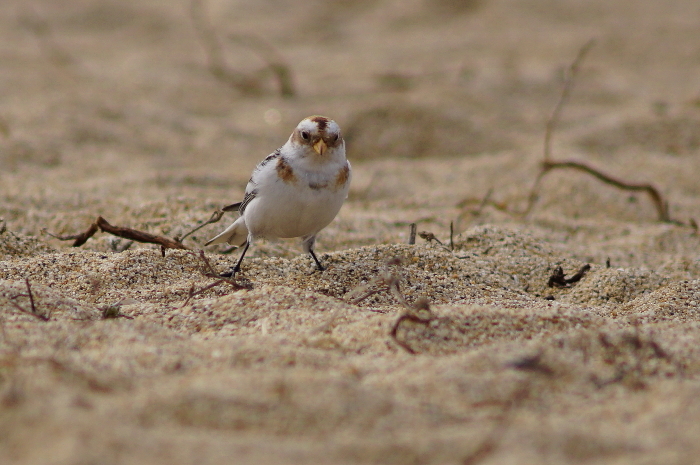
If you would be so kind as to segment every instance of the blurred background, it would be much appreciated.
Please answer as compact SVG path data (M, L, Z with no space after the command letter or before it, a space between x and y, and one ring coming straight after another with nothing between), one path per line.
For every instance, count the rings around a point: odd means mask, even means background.
M544 127L560 95L569 64L586 41L597 41L583 64L554 138L554 156L585 160L632 181L654 181L672 200L672 215L698 216L696 178L700 137L700 3L694 0L653 1L559 0L358 0L341 2L277 0L258 1L216 0L3 0L0 11L0 214L14 231L38 235L43 227L59 234L83 230L99 213L110 220L174 235L207 218L213 209L238 200L255 164L283 143L301 118L315 113L334 118L344 131L355 173L350 199L334 227L345 235L328 235L326 247L360 245L380 241L403 240L409 222L420 221L442 231L454 219L462 231L474 221L467 213L488 195L498 207L484 212L480 222L519 222L507 212L522 209L541 160ZM564 215L567 219L610 217L632 221L655 221L654 209L643 197L629 196L580 175L552 174L536 214ZM198 242L213 234L220 224L194 238Z

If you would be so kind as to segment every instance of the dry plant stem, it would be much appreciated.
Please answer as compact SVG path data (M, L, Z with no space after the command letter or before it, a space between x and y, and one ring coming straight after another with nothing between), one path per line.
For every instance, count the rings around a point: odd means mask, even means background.
M529 394L530 384L529 380L522 383L514 392L510 400L499 414L495 421L493 428L485 439L467 456L462 461L462 465L475 465L490 455L496 450L506 431L513 419L517 407L526 399Z
M386 289L383 287L371 290L367 289L373 286L380 283L384 284L386 279L383 275L370 281L367 285L361 286L352 291L351 294L362 292L363 293L359 296L350 300L349 302L355 305L370 297Z
M259 95L263 93L261 81L262 73L257 76L247 76L242 73L237 72L228 67L224 58L224 50L208 17L205 10L204 0L192 0L190 6L190 14L193 25L198 35L207 55L209 70L215 78L245 94ZM279 53L269 44L259 37L238 34L229 36L229 38L247 47L258 55L267 65L266 69L274 75L278 82L280 95L284 97L293 97L296 93L290 67L286 64Z
M427 231L422 231L417 234L421 237L421 238L429 242L430 242L434 241L443 246L445 245L431 232Z
M27 295L21 294L14 297L14 298L21 297L29 297L31 310L26 310L18 304L12 300L9 301L13 306L23 313L25 313L35 317L43 321L50 321L50 312L48 315L39 313L36 308L34 299L30 284L28 278L25 278L25 281L28 293Z
M551 156L551 141L554 131L559 120L565 104L567 102L572 91L576 75L584 58L595 43L595 39L590 39L579 51L576 57L570 66L561 95L546 125L544 140L544 163L549 163ZM536 202L539 195L539 189L542 178L547 171L545 169L541 169L531 189L527 206L523 216L528 216Z
M222 46L206 14L205 9L204 0L192 0L190 7L190 14L193 25L205 50L208 61L208 67L213 76L223 82L245 93L259 93L259 89L255 89L251 88L251 84L244 76L229 69L226 64L224 59Z
M99 230L99 229L96 223L94 223L84 232L79 234L71 235L57 235L49 232L44 229L43 231L50 236L63 241L74 240L73 247L78 247L82 245Z
M541 181L545 175L555 169L574 169L591 175L603 182L623 190L647 192L656 207L659 222L665 222L682 223L671 220L668 210L668 204L659 191L653 186L649 184L637 184L624 181L604 173L599 170L581 162L571 161L551 161L551 141L555 128L559 121L564 107L573 89L577 73L584 58L595 43L595 40L591 39L580 49L575 59L572 63L559 100L546 125L544 144L544 158L539 172L531 190L524 216L530 213L538 198Z
M546 163L550 160L551 152L551 138L559 119L564 106L568 100L573 89L575 78L579 70L581 64L583 60L595 43L595 39L590 39L579 51L576 57L570 66L561 96L554 110L547 123L545 134L544 149L544 159Z
M207 225L215 223L221 220L225 212L222 210L216 210L207 221L196 227L190 231L179 238L176 238L177 242L182 242L186 238L200 229Z
M260 58L265 61L270 71L275 77L278 84L280 95L283 97L293 97L296 93L291 68L287 65L279 52L269 43L264 40L260 37L251 35L233 34L228 38L246 46L257 53Z
M220 279L211 284L208 285L196 291L194 289L194 285L190 290L187 298L183 304L182 307L186 306L192 298L208 290L228 281L224 278L220 278Z
M490 200L493 192L493 188L489 188L489 189L483 198L478 208L475 213L478 216L482 214L483 210L487 204Z
M217 279L218 280L196 291L194 290L194 286L189 290L188 297L183 304L182 307L186 306L192 298L210 289L225 283L233 286L236 290L245 288L245 286L240 285L233 279L223 278L218 275L209 261L206 257L204 251L200 251L199 255L204 264L204 268L203 274L204 276Z
M74 235L57 235L47 232L47 234L60 240L74 240L73 247L78 247L82 245L99 230L106 232L115 236L131 240L142 243L151 243L160 245L163 250L167 248L186 250L190 249L179 242L172 239L129 228L116 226L112 225L100 216L85 232Z
M390 335L394 342L405 350L410 354L414 355L418 353L410 346L410 345L398 338L398 331L401 324L405 321L412 321L417 323L426 324L430 323L430 319L424 319L414 314L408 312L403 314L397 319L392 328Z
M100 230L122 238L128 239L143 243L151 243L161 245L161 247L174 249L189 250L187 247L180 243L168 238L162 236L158 236L145 232L129 228L114 226L109 223L102 217L98 217L96 224Z
M417 227L416 223L411 223L410 226L409 239L408 244L410 245L414 245L416 240L417 228Z
M554 169L573 169L581 171L591 175L605 183L624 190L635 191L644 191L649 195L656 208L659 222L672 222L669 215L667 202L656 188L650 184L637 184L631 183L615 178L585 164L574 161L544 161L542 167L542 175Z
M550 277L548 281L548 287L568 287L573 284L581 280L587 271L589 271L591 267L590 264L586 264L579 269L574 275L567 279L561 266L558 266Z

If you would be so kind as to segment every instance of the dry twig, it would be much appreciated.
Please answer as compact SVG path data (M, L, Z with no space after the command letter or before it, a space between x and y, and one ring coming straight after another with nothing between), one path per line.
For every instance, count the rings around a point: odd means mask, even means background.
M133 240L137 242L158 244L165 248L180 249L189 250L186 246L172 239L162 236L158 236L145 232L125 227L113 226L100 216L96 221L97 226L103 231L122 238Z
M417 228L417 227L416 223L411 223L410 226L409 239L408 244L410 245L414 245L416 240Z
M196 227L181 237L176 237L175 240L180 243L186 238L200 229L207 225L215 223L221 220L226 210L226 207L222 210L216 210L207 221Z
M284 97L292 97L296 93L293 81L291 69L275 49L261 38L256 36L239 34L229 36L229 38L248 48L258 55L267 64L264 69L252 76L245 75L230 68L224 58L224 50L205 10L204 0L192 0L190 6L190 18L207 55L209 71L217 79L245 94L259 95L263 93L262 79L270 72L277 80L280 95Z
M434 319L434 317L427 298L420 298L415 302L413 306L407 304L404 298L402 303L406 309L406 310L396 321L392 327L390 334L395 343L411 354L415 355L417 353L409 344L398 337L398 331L403 322L407 321L427 325Z
M590 264L586 264L579 269L578 272L569 278L566 278L562 267L558 266L550 277L547 283L548 287L568 287L573 284L581 280L587 271L589 271L591 267Z
M151 243L160 245L163 248L187 250L190 249L177 241L166 237L154 235L149 233L129 228L112 225L103 218L100 215L95 222L84 232L76 235L57 235L47 232L47 234L60 240L74 240L73 247L78 247L82 245L99 230L106 232L115 236L131 240L142 243Z
M593 176L603 182L623 190L647 192L656 208L659 221L679 224L683 223L671 220L668 210L668 204L657 188L650 184L644 183L633 183L621 180L605 173L587 164L576 161L567 160L563 161L552 161L551 156L551 140L555 129L559 121L564 107L570 96L574 86L576 76L583 60L594 44L595 40L589 40L579 51L571 65L559 100L547 123L545 132L543 162L529 195L528 204L523 215L527 216L532 210L539 197L540 184L546 174L556 169L572 169L586 173Z
M421 237L421 238L429 242L435 241L439 244L444 246L444 245L432 232L426 231L422 231L417 234Z
M194 285L190 288L187 298L183 304L182 307L186 306L192 298L208 290L225 283L231 285L235 290L244 289L248 289L251 287L240 284L233 279L222 277L216 272L206 256L203 250L198 253L204 265L202 273L205 277L218 279L214 282L196 291Z
M90 238L99 230L97 223L92 223L88 229L82 233L71 235L58 235L48 232L44 227L43 231L50 236L63 241L74 240L73 247L78 247L82 245Z
M34 298L30 283L28 278L25 278L25 281L27 289L28 294L20 294L11 298L10 303L16 308L23 313L33 316L42 321L50 321L51 313L50 311L48 314L38 312L36 307ZM20 297L28 297L30 302L30 306L31 310L27 310L23 308L13 300Z

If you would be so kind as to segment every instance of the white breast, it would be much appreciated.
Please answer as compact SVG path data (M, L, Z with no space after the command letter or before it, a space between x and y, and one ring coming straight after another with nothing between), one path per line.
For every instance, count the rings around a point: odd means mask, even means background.
M284 179L280 178L276 163L268 163L254 175L256 196L245 209L244 216L247 227L254 238L287 238L309 236L316 234L333 220L339 211L347 195L349 187L349 174L345 184L337 185L338 173L345 165L345 159L341 162L328 163L320 169L306 170L294 163L292 165L293 179Z

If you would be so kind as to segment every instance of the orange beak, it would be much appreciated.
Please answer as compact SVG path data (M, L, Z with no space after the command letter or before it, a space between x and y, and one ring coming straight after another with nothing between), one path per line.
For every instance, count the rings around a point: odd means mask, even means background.
M322 155L326 152L327 148L327 145L323 139L319 139L319 141L314 144L313 147L317 154Z

